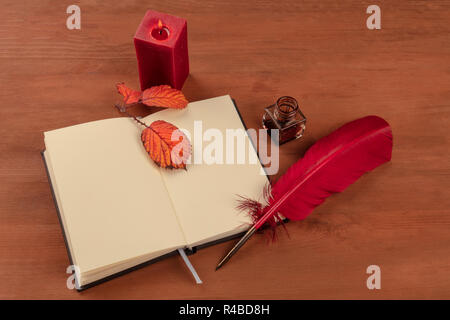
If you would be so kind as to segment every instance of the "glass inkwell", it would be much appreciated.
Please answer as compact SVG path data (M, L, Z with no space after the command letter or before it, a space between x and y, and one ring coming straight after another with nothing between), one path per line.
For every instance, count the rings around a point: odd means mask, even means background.
M263 128L267 129L270 135L270 129L279 129L279 143L280 145L291 140L302 137L306 127L306 118L300 110L296 99L289 96L282 96L277 100L275 104L265 108L265 112L262 120Z

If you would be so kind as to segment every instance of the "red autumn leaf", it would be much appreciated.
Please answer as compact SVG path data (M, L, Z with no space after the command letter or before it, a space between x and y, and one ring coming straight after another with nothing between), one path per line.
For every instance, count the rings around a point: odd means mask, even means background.
M183 95L181 91L174 89L167 85L161 85L149 88L144 91L142 95L142 103L149 106L156 106L172 108L179 109L185 108L188 102L184 95Z
M158 120L153 122L150 126L143 130L141 137L144 147L153 161L160 167L165 168L186 169L186 162L191 153L191 145L189 139L175 126L163 120Z
M118 91L124 98L124 103L127 104L138 103L142 103L148 106L154 106L181 109L187 107L188 101L180 90L174 89L167 85L163 85L151 87L147 89L142 92L133 90L127 87L126 87L124 83L120 83L116 85Z
M142 94L140 91L136 91L127 87L126 87L124 83L117 83L116 86L119 94L120 93L124 98L124 100L123 100L125 104L130 104L140 102L141 98L142 98Z

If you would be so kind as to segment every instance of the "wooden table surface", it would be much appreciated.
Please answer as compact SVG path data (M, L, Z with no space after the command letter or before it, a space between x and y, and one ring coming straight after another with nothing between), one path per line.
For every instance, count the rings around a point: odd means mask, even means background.
M280 299L337 299L450 298L450 147L448 130L450 125L450 1L268 1L75 1L81 7L81 30L68 30L66 9L73 1L1 1L0 38L0 268L0 298L98 299L102 298L165 299L231 298ZM190 258L205 283L197 286L178 256L170 258L80 293L66 288L68 259L40 153L44 146L42 132L89 121L120 116L112 106L118 97L113 84L122 81L138 89L138 73L132 37L146 10L151 8L188 19L189 52L191 72L183 90L190 102L229 93L235 98L248 127L259 128L263 108L282 95L295 95L308 119L306 137L281 146L281 175L316 140L348 121L371 113L384 117L393 127L394 145L392 161L365 176L341 194L331 197L304 221L288 223L289 238L281 232L278 243L268 245L263 235L257 235L219 272L213 272L217 260L232 246L230 242L199 251ZM368 30L366 8L373 3L381 7L381 30ZM381 290L368 290L366 267L377 264L381 269Z

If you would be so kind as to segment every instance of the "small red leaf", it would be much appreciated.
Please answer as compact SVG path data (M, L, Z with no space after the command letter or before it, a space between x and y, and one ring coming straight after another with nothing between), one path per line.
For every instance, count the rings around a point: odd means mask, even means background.
M127 87L126 87L124 83L119 83L115 85L118 91L124 98L124 100L123 100L125 104L130 104L140 102L141 98L142 98L142 94L140 91L136 91Z
M148 152L152 160L160 167L165 168L186 169L186 163L191 153L191 145L189 139L175 126L163 120L158 120L153 122L150 126L143 130L141 137L145 150Z

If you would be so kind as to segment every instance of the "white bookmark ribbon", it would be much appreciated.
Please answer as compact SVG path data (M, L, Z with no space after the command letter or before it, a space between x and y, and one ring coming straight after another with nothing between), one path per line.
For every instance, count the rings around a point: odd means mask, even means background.
M203 283L201 279L199 277L195 269L191 263L190 262L184 250L180 248L179 247L178 251L180 255L183 259L186 265L194 277L197 284L201 284Z

